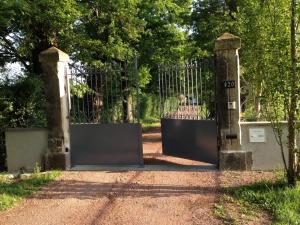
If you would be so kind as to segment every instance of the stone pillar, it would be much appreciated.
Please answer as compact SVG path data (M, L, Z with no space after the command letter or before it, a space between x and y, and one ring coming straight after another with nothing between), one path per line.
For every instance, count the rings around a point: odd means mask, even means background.
M52 47L40 53L39 58L43 71L43 75L46 98L48 104L47 117L48 139L48 149L45 158L45 168L48 169L63 169L61 170L69 169L70 165L70 145L69 122L69 110L68 87L68 81L67 72L69 57L67 54L54 47Z
M241 39L238 37L228 33L225 33L215 41L216 77L216 83L218 120L219 146L220 147L219 166L221 170L247 170L251 169L252 163L252 156L251 152L242 151L241 144L240 112L240 77L239 56L238 51L241 47Z

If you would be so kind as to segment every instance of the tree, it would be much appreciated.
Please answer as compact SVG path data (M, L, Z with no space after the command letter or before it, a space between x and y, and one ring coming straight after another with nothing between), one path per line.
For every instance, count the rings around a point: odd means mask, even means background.
M138 16L144 23L144 30L141 34L140 40L137 46L137 51L139 55L139 65L141 70L149 72L148 76L144 73L145 77L149 83L146 87L146 92L151 93L158 94L157 91L158 77L157 66L160 64L172 64L181 63L188 59L190 54L187 54L188 42L187 43L188 31L188 24L191 11L191 0L142 0L139 5L140 10Z
M296 0L291 0L291 71L290 76L288 81L290 85L288 112L288 141L289 161L289 165L287 173L288 177L288 183L293 186L296 186L297 176L299 175L300 169L299 150L295 147L296 135L296 119L297 107L299 91L299 85L296 83L299 81L299 77L297 67L296 39L297 23L296 18L297 16L296 11L297 9Z
M108 61L113 60L121 62L131 59L135 54L136 50L136 46L143 31L143 21L138 16L139 7L138 6L139 1L133 0L124 1L120 0L113 1L107 0L95 0L91 1L79 1L78 4L82 15L74 25L76 36L73 40L74 44L71 53L73 53L73 59L79 61L86 63L99 65Z
M70 48L70 38L74 23L79 16L79 12L75 0L63 0L65 1L55 0L51 1L45 0L5 0L1 2L0 11L0 62L5 63L18 62L22 65L26 72L33 74L40 74L42 71L38 60L38 56L40 52L52 46L57 46L66 51Z

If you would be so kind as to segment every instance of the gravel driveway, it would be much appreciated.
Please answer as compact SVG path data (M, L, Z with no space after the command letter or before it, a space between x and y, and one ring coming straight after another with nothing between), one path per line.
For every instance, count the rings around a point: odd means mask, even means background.
M81 225L88 224L99 225L111 224L119 225L164 224L168 225L175 224L219 224L213 217L211 209L215 200L217 172L193 172L171 171L132 171L130 172L67 172L56 182L44 188L41 193L26 200L16 207L0 214L0 224L11 225Z
M221 223L214 218L212 209L217 198L221 180L221 173L214 170L200 171L189 171L172 169L168 171L163 170L151 171L114 171L66 172L55 182L46 187L39 193L25 200L13 209L0 213L0 224L11 225L130 225L171 225L176 224L180 225L199 224L212 225ZM154 164L170 162L173 166L179 164L186 165L196 165L198 163L162 156L161 153L159 133L144 135L145 162ZM235 180L244 176L236 175Z

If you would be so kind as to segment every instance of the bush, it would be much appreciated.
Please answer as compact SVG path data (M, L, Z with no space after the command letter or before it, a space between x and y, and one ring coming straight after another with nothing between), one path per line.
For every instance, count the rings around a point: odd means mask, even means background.
M159 96L158 96L154 94L143 93L141 97L140 108L140 112L141 120L146 121L158 121L160 117L160 103Z
M7 77L0 81L0 128L1 126L0 135L0 171L4 171L6 167L5 163L6 159L5 148L5 138L4 133L6 128L23 127L46 127L46 121L45 110L46 102L43 90L43 83L40 78L32 76L27 75L25 76L20 76L12 78Z

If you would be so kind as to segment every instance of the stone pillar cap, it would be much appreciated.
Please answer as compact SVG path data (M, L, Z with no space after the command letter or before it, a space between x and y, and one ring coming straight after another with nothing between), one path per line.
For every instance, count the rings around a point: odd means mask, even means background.
M58 61L63 62L68 62L69 60L69 55L55 47L51 47L43 51L39 54L39 62L55 61L58 62Z
M241 41L240 37L234 35L229 33L225 33L219 37L215 42L215 46L214 50L217 51L222 50L239 49L241 48Z

